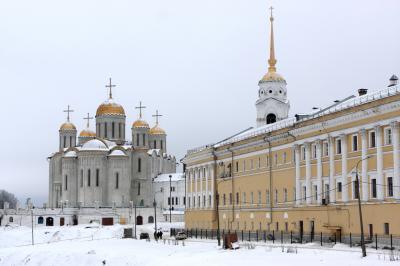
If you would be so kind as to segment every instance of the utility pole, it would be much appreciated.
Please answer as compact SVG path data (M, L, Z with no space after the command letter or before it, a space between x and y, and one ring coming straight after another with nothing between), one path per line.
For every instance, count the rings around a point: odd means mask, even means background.
M222 245L221 244L220 229L219 212L219 198L218 189L215 191L217 191L216 196L216 204L217 220L217 234L218 246Z
M358 174L358 167L359 163L371 157L369 156L366 157L358 161L356 167L356 176L357 192L358 204L359 214L360 224L361 236L361 240L362 256L365 257L367 256L366 251L364 236L363 220L362 213L361 203L360 194L360 184Z
M34 233L33 228L34 224L33 215L33 209L31 209L31 233L32 241L32 245L34 245Z
M170 197L169 204L170 202L169 206L170 204L169 208L170 216L170 223L172 223L172 205L171 207L172 201L172 196L171 198L172 192L172 188L171 183L172 175L169 175L170 185Z
M137 221L136 212L136 204L135 202L134 211L134 217L135 215L134 220L134 229L135 239L137 239L136 228Z
M154 200L153 204L154 208L154 219L155 225L154 229L155 227L155 232L157 232L157 220L156 211L156 207L157 205L155 200L155 196L154 195Z

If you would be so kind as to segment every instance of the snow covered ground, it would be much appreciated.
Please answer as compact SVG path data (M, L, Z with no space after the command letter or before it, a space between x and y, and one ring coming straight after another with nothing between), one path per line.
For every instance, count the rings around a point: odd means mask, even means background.
M356 265L378 266L383 265L400 265L399 261L390 262L388 252L369 250L367 258L361 259L359 248L349 248L343 245L337 245L333 248L319 249L317 245L304 245L297 249L297 253L287 253L287 247L282 253L282 247L278 244L272 247L260 244L253 249L249 249L243 246L238 250L233 251L220 249L214 241L187 240L183 246L181 241L178 245L162 241L156 242L152 240L148 242L143 240L121 239L124 226L118 225L103 227L96 225L92 225L88 228L84 225L72 227L40 227L35 229L35 246L30 245L31 237L31 229L26 227L6 228L0 227L0 265L113 265L188 265L192 266L201 265L227 265L231 266L242 265L270 265L276 262L279 266L325 265L339 266ZM137 232L153 232L152 225L137 226ZM159 224L164 229L169 225Z

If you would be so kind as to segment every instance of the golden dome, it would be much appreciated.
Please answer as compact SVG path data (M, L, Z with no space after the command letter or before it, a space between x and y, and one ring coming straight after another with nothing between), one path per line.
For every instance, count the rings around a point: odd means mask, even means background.
M146 121L139 119L135 121L132 126L134 128L149 128L149 124Z
M285 82L285 79L279 74L274 71L268 71L263 77L260 82L264 82L277 81Z
M70 122L67 122L63 123L60 127L60 131L65 130L76 130L76 129L75 125Z
M166 135L166 132L156 124L154 127L149 130L149 134L154 135Z
M125 116L125 112L122 106L114 102L112 98L110 98L105 102L101 104L98 108L96 112L96 116L107 115L120 115Z
M96 137L96 133L92 131L89 129L85 129L81 131L79 135L79 137Z

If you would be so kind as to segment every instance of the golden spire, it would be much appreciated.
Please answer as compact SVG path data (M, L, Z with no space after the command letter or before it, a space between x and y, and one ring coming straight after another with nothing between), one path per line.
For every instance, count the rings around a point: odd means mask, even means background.
M270 19L271 24L270 27L271 28L270 33L270 57L268 61L269 66L268 71L271 72L276 72L276 68L275 66L277 61L275 57L274 41L273 24L273 19L274 21L273 14L273 8L271 5L270 10L271 14Z

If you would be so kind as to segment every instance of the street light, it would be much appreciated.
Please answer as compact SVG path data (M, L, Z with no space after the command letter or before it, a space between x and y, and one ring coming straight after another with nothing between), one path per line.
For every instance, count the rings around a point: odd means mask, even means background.
M364 236L363 222L362 213L361 203L360 194L360 184L358 174L358 167L359 163L367 159L371 158L371 156L366 156L366 157L358 161L356 165L356 176L357 192L358 204L359 214L360 224L361 236L361 240L362 256L365 257L367 256L366 251ZM365 178L364 176L363 178Z

